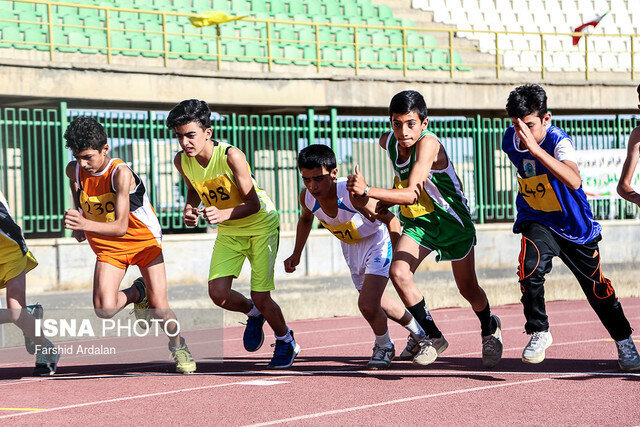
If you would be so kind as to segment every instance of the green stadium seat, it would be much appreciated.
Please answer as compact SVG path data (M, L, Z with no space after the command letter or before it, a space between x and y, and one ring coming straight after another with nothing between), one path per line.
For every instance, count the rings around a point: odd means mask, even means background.
M461 56L459 52L455 51L453 53L453 65L454 63L456 69L460 71L471 71L471 67L466 65L463 65L463 61Z
M354 68L355 66L355 51L353 47L346 47L341 50L342 65L343 67L347 67Z
M207 40L209 41L205 41L205 42L207 49L207 55L202 56L203 60L208 61L217 61L217 44L216 40Z
M147 35L148 47L147 49L154 52L144 52L140 54L144 57L156 58L163 55L164 48L162 35L156 34Z
M28 45L30 48L42 51L48 51L50 47L42 43L48 43L47 32L44 31L38 28L30 28L23 31L24 37L24 41L32 43L41 43Z
M287 2L288 8L288 13L290 16L299 15L306 15L306 10L303 3L299 1L293 0L291 0Z
M322 16L324 13L321 6L321 2L317 1L309 1L311 2L306 2L306 14L312 16Z
M179 57L184 54L188 54L189 48L187 44L186 39L179 37L173 36L168 41L168 51L170 52L167 56L171 59L175 59Z
M388 30L385 32L389 40L389 44L391 45L402 46L403 42L403 39L402 32L398 30Z
M364 47L359 49L359 61L362 68L382 68L385 66L378 64L374 64L378 60L377 56L376 51L369 47Z
M260 63L267 63L268 61L264 52L263 47L255 43L246 43L244 46L245 52L245 56L250 57L252 61Z
M122 49L126 49L129 48L129 40L125 36L123 32L117 31L116 33L115 31L110 33L111 55L119 55L123 53ZM54 39L55 42L55 36Z
M270 3L270 10L269 10L272 15L277 14L281 14L288 15L289 13L287 6L282 0L271 0Z
M193 0L192 3L192 10L196 13L200 13L208 11L210 11L212 7L211 0Z
M361 16L365 18L370 18L377 17L377 11L374 6L369 2L371 1L369 1L365 2L359 3L360 13Z
M393 18L393 13L391 8L387 5L379 5L374 7L377 9L377 16L382 19L391 18Z
M182 55L183 58L186 59L194 60L202 58L207 55L202 55L208 53L208 49L205 43L202 39L198 38L191 38L188 42L190 55Z
M350 31L346 29L335 32L335 39L336 43L344 45L350 45L354 43L353 35L351 31ZM337 47L341 47L343 46L339 46Z
M379 61L383 63L386 68L396 70L403 68L402 63L402 51L397 51L390 49L386 48L379 51L378 56L379 54Z
M85 27L95 27L98 28L105 27L105 20L97 15L92 15L94 16L87 16L83 18L83 23ZM100 30L91 29L87 29L85 28L85 31L98 31Z
M412 70L418 70L422 69L422 67L430 62L430 58L428 53L423 50L416 50L410 54L410 60L407 65L407 69Z
M371 44L375 45L374 46L374 47L378 47L385 46L389 44L387 37L384 32L385 31L375 31L371 36Z
M246 12L250 12L250 6L247 0L231 0L231 5L230 3L231 11L235 14L245 14Z
M317 59L317 55L316 46L314 45L307 45L303 47L303 58L307 59L309 61L308 64L316 66Z
M93 47L100 48L104 48L97 51L96 53L106 54L107 40L106 32L100 31L94 31L88 34L89 40L89 45Z
M280 27L276 32L275 38L277 42L282 45L286 45L293 44L296 37L293 27Z
M338 51L332 47L323 47L321 50L321 66L333 66L337 63L335 62L340 60L339 51Z
M435 49L438 47L438 43L436 38L432 35L424 35L423 37L424 47L430 49Z
M415 23L412 20L408 19L402 19L402 26L406 28L409 28L416 27Z
M333 15L329 17L329 22L333 24L340 24L349 23L349 21L342 16L338 15Z
M344 15L343 15L338 2L335 0L325 0L323 1L324 7L324 13L328 16L340 16L344 18L346 16Z
M449 58L448 51L443 49L436 49L431 52L431 62L435 65L442 70L446 71L450 70L449 62Z
M357 16L360 12L358 8L356 3L352 1L347 1L342 3L343 11L344 16L349 17L350 20Z
M228 0L213 0L212 3L212 9L215 11L222 11L226 12L230 11L230 7L229 2Z
M237 40L232 40L224 43L223 46L223 52L222 61L235 62L237 58L244 55L243 45Z
M8 48L13 47L12 41L19 41L23 40L22 34L17 27L13 26L5 26L0 29L1 33L0 40L0 47Z

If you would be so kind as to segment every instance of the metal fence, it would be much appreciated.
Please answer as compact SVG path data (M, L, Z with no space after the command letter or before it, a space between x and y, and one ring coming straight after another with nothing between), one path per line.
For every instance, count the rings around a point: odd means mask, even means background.
M63 236L64 232L62 220L65 208L70 207L70 194L64 166L73 158L64 145L63 134L68 122L78 115L93 115L104 125L109 136L111 155L125 160L145 181L151 201L166 232L180 232L185 229L180 217L185 201L186 189L171 162L180 147L163 123L167 113L154 111L68 110L63 102L58 109L5 108L0 110L0 189L6 195L15 217L29 237ZM321 143L331 146L336 153L340 175L347 175L358 163L372 186L391 187L392 171L385 151L378 146L379 136L389 129L388 117L340 116L335 108L327 115L318 115L310 108L305 115L272 115L212 114L214 138L227 141L244 152L259 185L267 191L279 209L283 229L294 229L299 212L297 197L302 186L296 166L296 153L308 144ZM514 168L500 148L502 134L509 124L505 118L469 117L431 117L429 128L439 136L463 184L473 218L479 223L512 221L515 215L515 196L517 188ZM627 137L639 120L633 116L556 117L553 122L567 131L579 149L623 148ZM635 206L619 199L591 200L596 218L630 218L638 215Z

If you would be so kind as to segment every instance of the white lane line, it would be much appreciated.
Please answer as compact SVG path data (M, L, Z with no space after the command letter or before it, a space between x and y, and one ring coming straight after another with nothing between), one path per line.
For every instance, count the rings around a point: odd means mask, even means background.
M120 402L159 396L175 394L179 393L197 391L225 387L242 384L242 382L231 382L233 383L228 383L179 389L175 390L153 393L101 400L88 402L45 409L35 412L27 412L0 416L0 419L12 418L29 415L37 413L39 414L77 408L92 406L109 403ZM291 375L281 375L283 376L273 378L286 378Z
M494 389L548 381L552 379L560 379L574 377L578 374L571 374L563 375L552 378L544 378L512 382L457 390L416 396L364 405L339 409L303 415L247 425L246 427L252 427L265 426L290 422L305 420L327 416L340 414L402 403L412 402L425 399L469 393Z

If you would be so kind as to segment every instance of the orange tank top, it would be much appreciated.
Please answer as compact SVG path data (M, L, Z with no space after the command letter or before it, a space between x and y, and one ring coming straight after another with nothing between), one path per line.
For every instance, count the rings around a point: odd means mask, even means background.
M161 244L161 228L156 215L149 201L144 184L136 173L132 171L136 187L129 193L130 207L128 228L125 235L120 237L104 236L89 232L85 233L88 241L96 254L105 252L125 254L137 253L149 246ZM115 208L116 194L113 184L114 174L119 167L128 167L122 159L112 158L104 170L96 174L89 174L76 163L76 181L79 186L79 192L80 207L84 217L92 221L105 222L115 221Z

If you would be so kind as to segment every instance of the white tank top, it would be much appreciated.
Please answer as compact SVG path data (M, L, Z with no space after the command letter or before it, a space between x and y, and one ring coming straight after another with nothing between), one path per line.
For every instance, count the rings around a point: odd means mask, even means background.
M349 197L349 193L346 188L347 178L339 178L336 184L337 188L337 196L338 212L335 217L328 216L322 209L319 202L307 191L305 193L305 205L324 226L343 242L350 244L355 244L364 238L374 234L380 229L386 227L383 223L378 220L372 222L362 215L358 210L354 208Z

